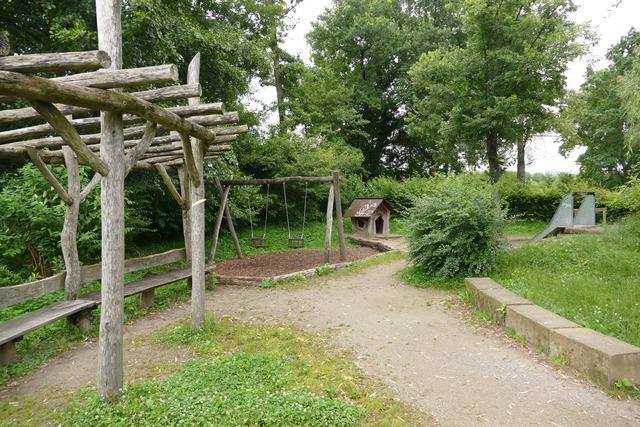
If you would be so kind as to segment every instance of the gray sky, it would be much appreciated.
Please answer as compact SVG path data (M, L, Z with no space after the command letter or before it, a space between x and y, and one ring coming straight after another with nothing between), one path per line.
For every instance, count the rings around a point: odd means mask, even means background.
M584 80L584 74L588 65L593 63L596 68L605 66L604 56L608 48L614 44L634 26L640 27L640 0L623 0L617 8L612 7L618 0L574 0L579 9L572 18L577 22L590 22L593 30L599 36L599 42L592 48L590 53L571 64L567 73L567 87L576 90ZM327 8L331 6L331 0L305 0L297 9L293 18L296 25L288 34L282 47L287 51L302 58L305 62L310 63L309 48L304 35L311 29L311 23ZM530 144L528 155L528 172L578 172L578 167L574 162L580 151L573 152L567 159L558 154L558 145L553 138L538 138ZM249 102L254 109L260 104L267 105L275 102L275 89L271 87L254 87L254 93Z

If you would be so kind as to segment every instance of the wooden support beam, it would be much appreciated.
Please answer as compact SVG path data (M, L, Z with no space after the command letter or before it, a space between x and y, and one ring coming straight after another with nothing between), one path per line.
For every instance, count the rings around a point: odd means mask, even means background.
M102 51L95 51L54 53L19 55L0 57L0 70L12 71L26 73L77 71L95 70L101 68L109 67L111 63L111 59L107 53Z
M31 160L37 168L45 178L52 186L55 190L61 199L69 206L73 204L73 201L64 188L59 182L55 176L48 168L41 158L37 150L33 148L29 147L28 150L28 154Z
M171 86L155 89L131 93L131 95L149 102L159 102L183 99L201 95L201 88L199 84L194 85L183 85ZM40 120L42 118L38 112L31 107L16 109L0 111L0 123L13 123L25 121ZM54 105L65 115L71 115L88 114L97 111L92 109L61 104Z
M189 168L189 172L191 184L191 205L190 209L191 219L191 247L192 255L191 259L192 277L191 307L192 311L192 326L194 330L203 329L205 318L205 273L206 269L205 248L205 191L203 162L205 143L213 143L215 139L200 138L196 135L190 135L196 137L188 143L188 135L183 134L183 143L185 147L185 159ZM200 70L201 60L200 53L197 53L188 66L187 81L192 84L200 81ZM200 98L189 98L189 105L195 105L200 104Z
M8 143L21 141L27 143L34 138L55 134L55 129L49 123L14 129L8 131L0 132L0 143ZM198 108L194 108L189 106L171 107L165 110L172 112L181 117L188 117L196 115L218 114L221 103L212 103L210 104L204 104ZM100 117L89 117L70 120L71 125L80 131L95 130L99 130L100 126ZM146 121L142 118L134 115L125 115L123 118L123 123L128 124L140 123ZM237 118L237 115L233 116L229 116L219 115L221 123L232 123L232 119ZM34 140L33 143L37 144L39 140ZM124 139L129 139L126 134ZM46 140L41 141L46 143Z
M179 80L177 65L172 64L161 65L127 69L104 70L86 73L77 74L51 79L56 82L65 83L81 86L106 89L119 88L162 83L173 83Z
M223 186L236 185L264 185L269 184L273 185L278 184L294 182L311 183L333 183L333 176L316 177L292 176L290 177L285 177L265 179L226 179L220 181Z
M329 192L326 215L326 225L324 245L324 264L331 264L331 257L332 235L333 216L334 194L334 188L335 187L331 186Z
M208 261L209 264L213 264L215 261L215 256L217 249L217 245L219 237L220 229L222 223L222 219L226 208L227 208L227 204L230 187L224 187L223 191L221 192L217 215L216 216L216 220L214 226L211 249L209 254Z
M157 123L147 122L144 133L141 139L135 147L127 153L125 160L126 164L125 177L130 172L135 164L147 151L153 142L157 129Z
M184 204L182 211L182 217L183 233L185 252L185 259L188 266L191 266L191 218L190 214L191 198L190 182L184 166L177 167L181 193ZM187 282L187 287L191 290L192 286L191 278L189 278Z
M184 209L184 201L176 189L171 178L168 174L165 167L160 164L155 164L154 166L171 195L174 199L179 205L180 207Z
M66 270L65 283L65 300L74 300L78 298L81 284L81 268L77 246L77 232L81 199L80 195L81 189L81 185L78 162L76 156L71 147L65 146L63 150L68 179L67 192L71 201L66 208L65 215L61 237L61 247Z
M198 169L194 157L194 148L191 143L191 140L189 136L185 134L181 134L181 139L183 147L184 159L186 167L186 170L193 186L199 186L200 180Z
M242 258L242 252L240 244L233 222L228 202L225 205L225 211L224 213L226 218L227 226L230 232L234 246L236 252L237 258ZM223 188L217 175L214 179L214 183L219 194L222 195L223 191Z
M333 171L332 174L333 180L332 187L334 188L335 208L336 211L337 229L339 245L339 255L340 261L346 261L346 246L345 242L344 229L342 207L341 195L340 188L340 175L338 171Z
M124 218L124 186L125 170L124 141L122 127L122 112L135 113L116 108L103 108L108 111L102 113L102 140L100 146L101 157L109 167L109 174L102 179L101 190L101 230L102 242L101 309L97 377L97 390L102 399L114 400L121 394L123 387L123 333L124 311ZM122 65L122 55L121 0L96 0L96 11L99 48L107 52L112 60L111 69L120 69ZM48 82L49 91L45 99L49 98L53 101L102 110L105 103L115 107L129 101L123 94L98 89L80 88L81 92L77 93L77 86ZM87 94L82 91L89 91L93 96L108 95L102 102L75 103L76 97L84 98ZM56 97L51 94L63 85L62 96ZM140 101L139 107L144 107L144 101ZM151 117L146 118L152 122L157 122Z
M32 100L29 102L57 131L69 146L74 150L78 157L92 167L92 169L104 176L108 174L109 170L106 164L98 156L88 149L73 126L72 127L66 117L51 103Z
M28 76L18 73L0 71L0 94L33 100L40 100L67 104L91 109L138 115L150 121L201 140L206 143L215 143L215 134L203 126L193 123L149 102L137 98L129 94L56 82L38 77Z

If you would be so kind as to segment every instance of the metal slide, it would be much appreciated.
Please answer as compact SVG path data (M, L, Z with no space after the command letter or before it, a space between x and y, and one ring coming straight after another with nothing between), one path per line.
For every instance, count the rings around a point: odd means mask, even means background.
M595 225L595 194L591 192L585 193L575 193L573 192L566 195L562 200L550 222L545 229L533 237L531 241L538 241L543 239L548 236L561 231L566 228L577 227L589 227ZM584 194L584 198L574 217L573 203L575 194Z

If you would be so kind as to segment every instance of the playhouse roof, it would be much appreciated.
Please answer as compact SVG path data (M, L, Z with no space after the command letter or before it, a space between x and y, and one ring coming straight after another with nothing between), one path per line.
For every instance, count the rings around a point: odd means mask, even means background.
M379 206L384 205L384 207L390 211L393 210L388 202L382 198L356 198L346 212L344 216L355 218L367 218L372 216Z

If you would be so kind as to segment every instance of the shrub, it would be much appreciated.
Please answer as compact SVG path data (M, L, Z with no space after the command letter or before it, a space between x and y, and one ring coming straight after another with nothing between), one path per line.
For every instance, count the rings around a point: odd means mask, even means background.
M495 258L502 246L501 227L505 213L494 194L493 188L484 178L469 175L457 177L449 177L440 181L433 193L416 200L415 206L410 209L407 221L407 232L409 244L409 257L416 266L433 275L444 278L487 273L495 265Z

